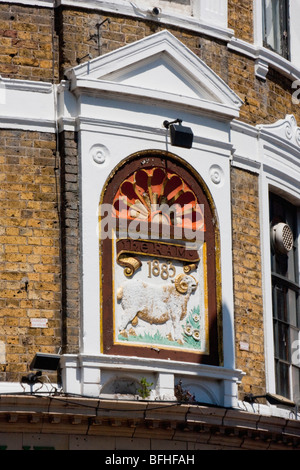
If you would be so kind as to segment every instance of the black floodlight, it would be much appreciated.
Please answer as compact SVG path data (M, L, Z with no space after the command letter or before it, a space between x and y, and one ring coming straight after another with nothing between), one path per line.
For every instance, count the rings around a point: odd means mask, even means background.
M188 127L182 126L182 120L177 119L174 121L164 121L163 125L165 128L170 130L171 145L179 147L187 148L191 148L193 143L193 134L192 129Z
M41 370L52 371L56 371L59 369L60 355L51 354L37 353L36 354L32 361L30 365L30 369L32 370L36 370L43 371Z

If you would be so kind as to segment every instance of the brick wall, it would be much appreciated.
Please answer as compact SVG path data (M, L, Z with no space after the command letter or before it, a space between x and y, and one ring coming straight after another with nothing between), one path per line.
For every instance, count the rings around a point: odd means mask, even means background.
M111 20L110 24L106 23L101 27L100 55L102 55L137 40L141 39L162 29L160 25L153 22L141 21L126 17L122 17L112 14L108 15L79 9L77 10L70 8L61 8L57 10L57 32L60 39L60 58L61 78L64 74L64 71L70 67L77 66L80 61L85 62L89 53L92 58L98 57L99 53L97 37L97 29L96 25L108 18Z
M53 78L57 77L57 56L56 58L57 43L54 28L54 14L52 10L47 8L39 8L0 3L0 75L3 77L41 81L39 80L52 82Z
M80 264L80 241L79 218L79 191L78 168L77 134L72 132L65 132L60 135L61 178L61 215L62 219L61 240L62 284L62 322L63 332L62 351L65 353L77 353L79 349L80 325L80 281L81 277Z
M234 307L236 350L236 367L243 370L246 374L240 386L241 397L246 393L263 394L265 385L265 372L263 308L261 262L259 210L258 177L252 173L233 168L231 173L232 195L232 226L233 248L234 296ZM241 348L241 342L249 345L248 351Z
M5 130L0 130L0 175L1 179L0 200L0 341L5 343L5 358L2 357L0 368L0 380L18 381L21 374L27 371L27 367L36 352L57 353L61 342L60 308L61 308L59 246L59 227L55 148L56 144L54 135L45 133ZM31 320L40 318L48 319L48 328L32 328Z
M265 82L255 77L255 65L254 61L239 54L231 51L228 55L228 80L225 79L230 87L240 96L244 103L240 112L240 120L248 123L252 125L273 123L280 119L284 118L286 114L294 114L299 124L300 122L300 106L292 103L292 94L296 90L292 88L292 81L285 77L275 70L270 68Z
M236 0L228 0L228 27L234 30L236 37L245 41L249 42L253 42L253 0L242 0L244 1Z
M255 62L251 59L228 49L225 42L191 32L152 21L148 21L110 14L102 15L83 10L76 10L68 8L61 8L57 14L57 32L60 38L60 77L63 78L65 70L78 64L81 58L84 63L89 53L94 58L98 56L98 45L94 36L97 32L96 24L108 18L111 20L110 24L104 23L101 34L100 51L101 55L152 34L166 28L173 34L210 67L237 93L244 102L241 111L240 119L250 124L267 123L274 122L284 117L286 113L294 114L300 123L300 113L299 106L292 103L292 81L271 69L265 82L255 77ZM239 2L233 0L229 2L229 27L234 28L236 36L246 41L253 42L252 9L252 0L245 2Z

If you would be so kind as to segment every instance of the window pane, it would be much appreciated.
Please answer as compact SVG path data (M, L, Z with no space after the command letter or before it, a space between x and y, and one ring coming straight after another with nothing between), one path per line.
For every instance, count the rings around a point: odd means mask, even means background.
M268 45L274 50L280 52L280 33L279 10L279 0L265 0L265 6L266 10L265 15L265 38Z
M273 303L274 317L278 319L283 321L287 321L288 319L287 309L286 296L286 291L287 289L283 286L279 285L275 285L273 289Z
M278 394L284 396L288 398L290 397L289 376L289 365L285 364L278 361L276 363L276 390Z
M293 367L292 370L293 390L293 400L298 406L299 408L300 404L300 369L296 367Z
M288 256L284 254L282 254L276 253L274 256L272 270L278 274L279 274L282 276L288 277Z
M269 48L282 55L287 58L289 54L288 53L288 22L289 18L288 11L288 0L263 0L263 13L264 35L264 46Z
M296 292L290 289L288 291L288 307L289 317L289 321L292 326L297 326L297 297Z
M286 361L290 361L289 344L289 329L287 325L283 323L279 322L275 322L274 324L275 346L275 354L276 358Z

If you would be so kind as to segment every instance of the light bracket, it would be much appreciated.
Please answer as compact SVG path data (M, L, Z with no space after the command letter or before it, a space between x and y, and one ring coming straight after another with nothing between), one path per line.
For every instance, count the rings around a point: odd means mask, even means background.
M30 370L35 370L42 371L42 370L55 372L59 369L60 355L52 354L40 353L36 353L30 365Z
M193 133L190 127L182 126L182 119L177 119L173 121L168 121L166 120L162 123L165 128L170 130L171 145L184 148L191 148L193 143Z

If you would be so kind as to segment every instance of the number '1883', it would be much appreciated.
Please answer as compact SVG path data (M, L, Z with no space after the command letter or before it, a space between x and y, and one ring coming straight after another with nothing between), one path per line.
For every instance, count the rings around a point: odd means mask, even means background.
M161 279L166 280L170 278L173 278L176 274L176 269L170 260L168 263L161 263L157 260L152 260L154 261L149 261L147 262L148 266L148 278L157 277L161 276Z

